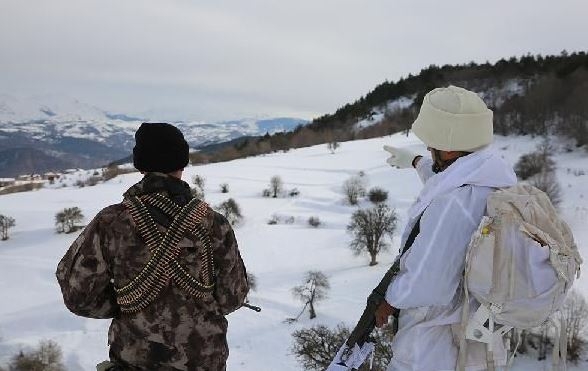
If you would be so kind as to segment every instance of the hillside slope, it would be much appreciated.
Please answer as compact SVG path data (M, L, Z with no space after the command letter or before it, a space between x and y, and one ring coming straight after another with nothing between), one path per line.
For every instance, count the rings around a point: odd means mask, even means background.
M194 174L206 177L206 200L213 206L232 196L241 206L245 219L243 224L235 229L246 268L257 277L258 290L250 295L251 302L264 308L260 314L243 308L229 316L229 370L250 371L293 371L302 369L290 352L292 331L318 324L333 326L341 322L351 326L363 310L366 296L379 280L394 259L407 210L422 186L414 171L393 169L384 163L388 155L381 149L383 144L393 144L426 153L424 146L413 136L393 136L344 143L333 155L323 145L222 163L188 167L183 178L189 182ZM69 187L0 196L0 213L14 217L17 222L8 241L0 241L0 290L4 299L0 302L0 364L24 345L34 345L41 339L52 338L62 346L68 370L92 370L95 364L107 357L106 337L109 321L84 319L73 315L63 306L60 291L54 276L55 266L76 236L55 234L54 215L64 207L79 206L88 221L104 206L121 201L121 192L141 178L139 173L120 176L95 187L75 188ZM388 204L396 209L400 219L391 250L378 257L380 264L370 268L368 256L355 257L348 247L350 238L345 229L355 208L344 203L341 184L360 171L364 172L370 187L380 186L389 192ZM570 223L582 253L588 255L588 174L588 161L582 151L559 151L555 157L558 177L563 190L562 215ZM297 314L303 306L291 296L291 289L299 284L307 270L320 270L328 276L331 286L328 298L317 305L318 317L312 321L305 317L293 325L284 324L284 320ZM529 137L498 137L494 147L508 161L514 164L520 155L532 151L540 140ZM273 175L280 175L287 189L298 188L299 197L262 198L261 193ZM515 371L543 369L548 363L539 363L527 357L517 357L513 367ZM267 225L273 214L284 220L293 216L293 224ZM583 275L576 285L583 295L588 295L588 277ZM323 224L317 229L307 226L309 216L318 216ZM221 193L218 186L227 182L231 191L227 194ZM588 363L568 368L575 371L588 368ZM362 201L361 207L369 206L368 201Z

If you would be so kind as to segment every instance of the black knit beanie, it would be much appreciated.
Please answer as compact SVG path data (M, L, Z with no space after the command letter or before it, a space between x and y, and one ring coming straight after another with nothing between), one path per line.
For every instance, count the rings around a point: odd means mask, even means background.
M135 146L133 149L133 162L136 169L145 172L155 172L168 173L182 169L189 163L189 147L181 131L172 125L165 123L142 123L135 135Z

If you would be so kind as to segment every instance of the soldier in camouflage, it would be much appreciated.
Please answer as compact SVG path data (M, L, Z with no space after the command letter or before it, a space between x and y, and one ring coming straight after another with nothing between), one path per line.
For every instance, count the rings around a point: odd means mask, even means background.
M212 371L225 370L229 351L226 339L227 321L224 316L243 306L249 289L245 269L232 228L225 218L202 202L193 198L189 185L181 180L182 171L188 162L188 146L179 130L168 124L142 124L135 136L136 145L133 151L135 167L146 175L143 179L124 193L124 202L107 207L98 213L72 245L60 262L56 273L66 306L77 315L93 318L113 318L109 331L110 361L103 364L100 369L117 370L179 370Z

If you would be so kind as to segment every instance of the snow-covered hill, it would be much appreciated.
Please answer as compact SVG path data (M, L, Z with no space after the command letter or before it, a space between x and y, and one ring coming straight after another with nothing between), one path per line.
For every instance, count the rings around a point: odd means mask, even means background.
M406 212L421 188L418 178L412 169L398 170L385 165L387 154L381 149L383 144L400 145L426 154L424 146L413 136L396 136L344 143L333 155L323 145L235 161L187 168L183 178L188 181L197 173L206 178L206 200L213 206L232 196L241 207L246 220L235 231L248 271L257 276L258 290L250 295L251 302L264 308L260 314L243 308L229 316L229 370L250 371L288 371L303 370L290 352L293 330L322 324L332 327L341 322L351 326L363 310L366 296L379 280L393 260L398 247L400 231L404 226ZM0 364L21 347L35 344L41 339L52 339L61 344L68 370L92 370L95 364L107 357L106 335L109 321L76 317L64 307L54 273L57 263L76 236L55 234L54 215L64 207L79 206L88 221L104 206L121 201L121 192L140 179L140 174L134 173L117 177L103 184L82 188L67 187L0 196L0 213L16 219L9 241L0 242ZM379 256L380 264L369 268L367 256L356 257L348 247L350 236L344 231L355 208L345 204L341 188L342 182L361 171L365 172L370 187L377 186L389 191L389 205L397 210L400 219L391 250ZM555 157L558 177L563 193L561 212L572 228L582 254L588 253L588 158L583 151L559 151ZM284 319L297 315L302 305L291 296L291 288L299 284L307 270L320 270L328 276L331 286L328 298L317 305L318 317L311 321L306 317L291 325L284 323ZM540 140L527 137L511 138L498 137L494 148L508 161L514 164L520 155L532 151ZM299 197L262 198L261 193L273 175L280 175L287 189L298 188ZM542 370L549 366L525 357L516 357L513 370ZM292 224L267 225L272 215L295 220ZM582 276L575 286L588 296L588 277ZM322 225L313 229L306 223L310 216L319 216ZM230 193L222 194L218 186L228 182ZM568 370L588 369L588 364L583 363ZM367 200L359 206L368 206Z
M25 173L42 172L49 170L59 170L70 167L98 167L115 160L127 157L131 152L134 141L134 134L142 121L159 121L156 117L143 119L120 114L114 114L76 100L64 97L48 96L28 98L17 98L7 95L0 95L0 176L14 176ZM173 123L182 130L191 147L196 148L203 145L229 141L242 136L256 136L288 131L307 122L294 118L249 118L240 120L216 122L187 121ZM19 153L27 152L26 156L14 154L17 149ZM36 161L42 157L45 161Z
M132 136L140 123L144 121L157 121L157 117L138 118L123 114L111 113L94 106L67 97L51 96L39 96L27 98L18 98L0 93L0 131L9 132L21 132L29 134L33 138L43 140L49 140L56 137L68 137L89 139L101 142L108 142L111 137L124 134ZM249 118L239 120L215 122L191 121L185 121L175 122L185 131L187 139L193 147L212 142L227 141L243 135L256 135L291 130L306 121L300 119L288 118L263 118L256 119Z

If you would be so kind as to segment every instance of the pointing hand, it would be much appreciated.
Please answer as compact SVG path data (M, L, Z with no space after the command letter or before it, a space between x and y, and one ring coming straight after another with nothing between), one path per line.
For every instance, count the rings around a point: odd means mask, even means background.
M411 151L406 149L400 148L384 145L383 149L392 155L386 161L390 166L394 166L402 169L407 168L411 168L413 161L417 155L417 154Z

